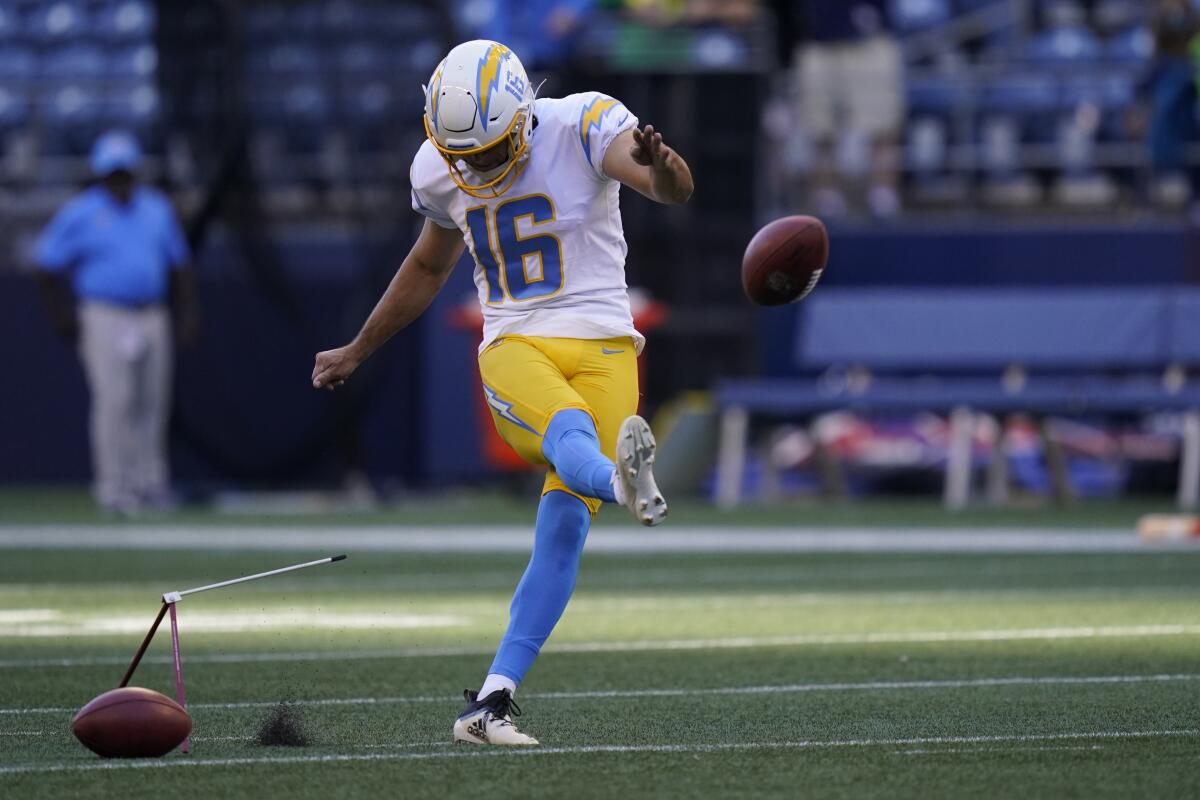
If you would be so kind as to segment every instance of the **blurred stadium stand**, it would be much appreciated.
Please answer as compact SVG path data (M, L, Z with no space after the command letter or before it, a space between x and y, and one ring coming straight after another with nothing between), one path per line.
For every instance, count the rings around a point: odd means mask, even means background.
M896 415L933 411L951 415L950 445L943 496L948 507L961 508L968 502L971 470L970 444L979 414L1088 415L1139 415L1169 410L1190 416L1185 429L1200 433L1200 387L1180 377L1198 362L1195 313L1200 307L1200 290L1115 289L886 289L825 290L804 303L794 330L789 371L797 377L726 380L716 387L722 422L716 494L719 503L732 507L741 497L750 415L816 419L822 414L843 409ZM1200 436L1185 438L1177 495L1180 506L1195 507L1200 489ZM1060 495L1070 496L1068 479L1061 470L1054 478ZM1048 453L1054 441L1044 434Z
M1144 77L1154 55L1154 39L1147 25L1152 3L1127 0L1079 3L1068 0L890 0L893 28L901 38L906 58L905 197L909 210L1054 209L1060 212L1106 213L1141 204L1139 173L1148 166L1146 149L1125 123L1139 80ZM767 138L779 149L801 153L783 161L781 168L801 177L813 168L803 149L789 148L768 127ZM796 200L784 184L768 204L772 212ZM780 98L792 90L784 84L775 89Z
M194 162L217 145L202 135L219 124L245 126L266 209L309 220L391 210L399 200L409 154L419 141L420 85L450 40L487 33L505 9L503 0L414 3L278 0L238 4L239 13L211 0L191 3L138 0L13 0L0 11L0 186L30 188L9 210L36 225L71 187L84 179L82 156L96 131L117 123L137 129L157 157L157 173L180 189L186 212L200 205ZM1132 202L1146 156L1122 124L1137 82L1154 52L1145 3L1119 0L1083 4L1057 0L889 0L893 23L905 46L908 117L904 132L905 205L912 209L1046 206L1108 212L1117 201ZM571 64L547 64L552 92L600 83L620 92L622 75L679 75L661 117L688 119L689 76L707 75L703 105L747 106L747 100L717 86L721 74L760 97L779 61L774 36L781 5L752 3L629 4L638 11L625 13L620 2L601 3L572 41ZM754 199L762 217L789 208L795 199L767 181ZM759 160L783 159L784 173L807 170L793 143L773 143ZM733 149L738 144L705 135L692 144ZM726 156L708 174L721 178Z
M180 143L193 123L210 128L215 114L239 102L253 131L251 147L269 206L311 217L357 212L356 202L388 202L381 185L348 192L353 175L382 184L402 179L409 150L419 139L420 85L449 41L494 29L504 0L411 3L283 0L243 3L233 16L220 2L156 3L146 0L10 0L0 11L0 135L4 184L16 176L46 186L83 180L81 156L95 130L119 122L142 132L159 158L175 153L174 174L164 163L159 174L176 179L192 175L182 157L203 157ZM1146 162L1144 150L1122 124L1139 79L1154 53L1145 3L1123 0L1083 3L1066 0L888 0L906 54L908 118L904 129L907 206L914 209L1031 206L1106 211L1135 199L1136 173ZM619 74L741 74L763 84L779 62L774 43L777 4L699 3L725 12L692 12L693 4L630 3L643 13L622 13L620 2L602 3L572 42L572 64L547 64L562 89L589 74L619 87ZM204 79L220 66L202 62L223 57L243 66L232 83ZM41 203L13 209L37 220L59 196L50 191ZM788 206L787 192L759 199L763 215ZM786 170L803 172L808 167L785 154L797 148L782 144ZM196 39L210 42L213 53L201 54Z
M342 463L415 485L474 479L484 473L474 426L477 387L470 334L445 330L445 315L472 291L469 267L456 270L444 295L404 344L396 344L354 390L332 398L300 391L314 351L353 333L416 233L417 220L408 209L408 167L423 137L421 87L441 54L460 39L492 35L521 0L8 0L0 4L0 264L0 315L19 327L29 345L6 355L24 371L51 370L58 376L26 396L7 395L9 457L0 460L0 480L78 480L88 472L80 429L45 420L84 419L70 348L52 341L27 273L31 238L54 210L87 180L85 155L97 132L116 125L136 130L149 152L147 176L167 188L182 212L203 287L207 331L198 350L181 356L174 431L179 474L190 481L329 481ZM1192 234L1167 213L1137 217L1148 178L1146 151L1123 120L1154 51L1145 3L1132 0L888 0L906 62L903 164L906 217L883 229L852 220L838 228L825 286L1099 286L1196 283ZM776 215L806 211L790 185L809 167L785 107L793 32L786 29L786 0L598 0L558 50L531 43L527 60L551 97L582 89L607 91L665 132L697 174L697 195L683 208L660 208L633 193L622 194L631 283L671 306L667 322L654 332L645 393L649 411L685 389L706 389L721 377L771 374L793 332L763 327L741 294L737 265L756 224Z

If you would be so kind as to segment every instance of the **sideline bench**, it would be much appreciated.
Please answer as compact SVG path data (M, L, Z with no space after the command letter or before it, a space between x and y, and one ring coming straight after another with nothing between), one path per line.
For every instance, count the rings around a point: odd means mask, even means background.
M873 289L824 290L795 307L799 318L791 351L796 377L721 380L714 389L721 417L716 490L717 504L727 507L740 503L750 420L754 415L803 420L840 409L862 412L941 412L950 414L951 436L943 495L947 507L960 508L969 501L972 439L978 413L1029 413L1034 415L1123 414L1175 411L1184 414L1183 439L1177 499L1181 507L1195 508L1200 494L1200 383L1188 380L1184 366L1200 363L1200 290L1169 288L1140 289L943 290ZM1059 453L1046 451L1058 484L1066 486Z

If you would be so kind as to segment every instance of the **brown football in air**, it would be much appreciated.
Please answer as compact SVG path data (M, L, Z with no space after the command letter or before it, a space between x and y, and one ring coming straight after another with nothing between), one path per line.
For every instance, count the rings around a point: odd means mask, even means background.
M758 231L747 247L743 258L742 277L744 291L750 300L758 305L776 306L798 301L807 296L815 287L826 265L829 249L828 235L822 221L810 216L790 216L773 221Z
M137 687L126 687L105 692L92 700L77 713L72 722L72 730L77 739L88 748L102 757L118 758L158 757L166 754L178 746L191 733L192 721L186 710L169 697L149 689Z

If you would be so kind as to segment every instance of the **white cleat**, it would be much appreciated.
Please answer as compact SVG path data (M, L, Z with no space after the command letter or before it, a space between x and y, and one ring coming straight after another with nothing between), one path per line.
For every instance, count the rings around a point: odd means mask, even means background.
M469 704L453 725L453 738L456 745L461 743L506 746L533 746L539 744L538 740L519 731L512 722L511 716L520 716L521 712L513 700L512 694L507 689L497 689L481 700L475 691L465 690L463 695Z
M652 467L655 457L656 443L648 423L639 416L635 415L627 418L620 427L616 447L616 474L614 489L618 501L629 509L638 521L647 526L654 526L662 523L667 515L668 507L653 478Z

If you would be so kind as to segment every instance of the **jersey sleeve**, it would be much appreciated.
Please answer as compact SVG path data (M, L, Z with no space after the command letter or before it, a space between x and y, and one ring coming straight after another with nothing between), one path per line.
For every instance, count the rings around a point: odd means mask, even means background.
M34 259L38 267L48 272L60 272L72 266L82 256L83 217L81 204L78 199L69 203L58 211L38 237L34 250Z
M443 212L438 210L426 200L422 200L422 193L414 186L411 192L411 201L413 209L443 228L457 230L457 227L451 218Z
M418 152L410 169L411 203L413 209L443 228L457 230L457 226L450 214L437 203L437 194L433 186L433 176L429 174L436 166L446 172L441 157L434 154L437 159L437 164L430 164L429 145L427 141Z
M585 158L596 176L603 179L609 179L603 170L604 156L613 140L621 133L638 125L638 118L629 111L621 102L609 96L596 92L579 95L581 101L578 114L578 134Z

